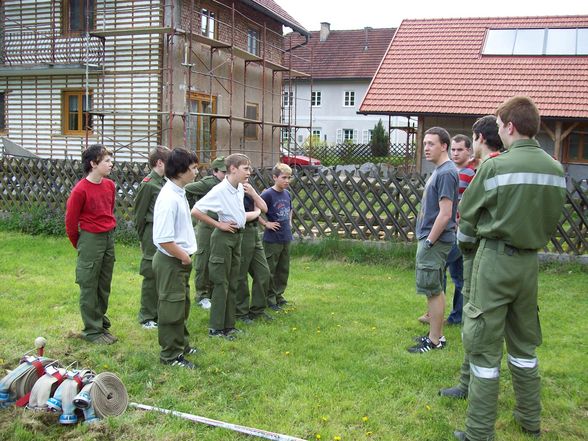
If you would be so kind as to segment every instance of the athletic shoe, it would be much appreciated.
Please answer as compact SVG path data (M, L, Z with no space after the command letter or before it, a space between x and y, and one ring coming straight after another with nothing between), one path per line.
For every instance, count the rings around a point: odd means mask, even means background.
M234 336L232 337L236 338L238 334L242 334L245 332L237 328L225 328L224 331L225 336L229 337L230 336Z
M249 325L254 323L254 321L248 316L243 316L245 317L240 317L236 319L244 324Z
M118 341L118 338L116 337L112 334L106 331L104 334L112 343L114 343Z
M196 354L200 352L197 348L189 346L188 347L184 349L184 355L192 355Z
M428 333L422 336L418 336L413 339L415 342L420 343L424 341L429 338L429 334ZM446 339L445 336L441 336L439 340L441 342L446 343Z
M183 354L180 354L178 357L172 360L161 360L161 363L165 365L181 367L189 369L195 369L196 365L193 363L189 361L184 358Z
M231 341L236 339L234 338L237 338L233 335L227 335L224 330L210 329L208 334L210 338L224 338Z
M267 306L274 311L281 311L283 308L276 304L271 305Z
M467 437L465 432L461 431L454 431L454 437L459 441L469 441Z
M464 391L463 389L458 386L447 388L446 388L439 390L438 394L441 396L457 399L466 399L468 395L468 394L467 390Z
M158 323L152 320L148 320L142 324L142 328L150 330L159 328L158 327Z
M423 353L438 349L442 349L446 346L446 341L440 340L438 344L434 344L427 336L423 341L414 346L408 348L408 352L413 353Z
M91 340L91 343L99 345L110 345L114 343L114 341L109 338L108 338L106 334L100 334L98 337L93 340Z
M198 302L198 305L203 309L208 310L211 308L211 304L210 299L206 298L204 298Z

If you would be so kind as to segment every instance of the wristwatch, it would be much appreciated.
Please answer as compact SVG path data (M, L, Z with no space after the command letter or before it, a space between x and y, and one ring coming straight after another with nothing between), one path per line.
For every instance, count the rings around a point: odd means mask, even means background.
M425 240L425 245L427 249L429 249L433 247L434 243L432 242L428 239Z

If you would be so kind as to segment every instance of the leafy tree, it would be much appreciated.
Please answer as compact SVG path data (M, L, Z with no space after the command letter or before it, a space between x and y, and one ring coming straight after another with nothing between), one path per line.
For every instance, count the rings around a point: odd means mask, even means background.
M389 136L386 132L383 125L381 118L373 128L372 135L370 145L371 151L373 156L378 157L383 157L388 156L389 150Z

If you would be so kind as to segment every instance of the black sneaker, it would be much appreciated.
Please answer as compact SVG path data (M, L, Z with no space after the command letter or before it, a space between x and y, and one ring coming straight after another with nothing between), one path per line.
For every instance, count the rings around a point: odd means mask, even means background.
M240 317L236 319L246 325L249 325L254 323L254 321L248 316L242 316L244 317Z
M183 353L176 358L177 359L169 360L161 360L161 363L165 365L181 367L189 369L195 369L196 365L189 361L184 358Z
M200 352L197 348L189 346L184 349L184 355L194 355Z
M209 329L209 333L208 334L210 338L224 338L228 340L235 340L236 337L233 335L226 335L225 330Z
M420 343L424 342L425 340L429 338L429 334L428 333L422 336L418 336L413 339L415 342ZM445 336L441 336L439 340L441 342L446 343L446 339Z
M231 337L236 338L238 334L242 334L245 332L237 328L225 328L224 331L225 336L228 337L233 336Z
M442 349L446 346L446 341L440 340L438 344L434 344L427 336L423 341L414 346L408 348L408 352L413 353L423 353L428 352L432 350L438 349Z
M439 390L438 394L441 396L457 399L466 399L468 395L468 390L464 390L458 386L454 387L446 388Z

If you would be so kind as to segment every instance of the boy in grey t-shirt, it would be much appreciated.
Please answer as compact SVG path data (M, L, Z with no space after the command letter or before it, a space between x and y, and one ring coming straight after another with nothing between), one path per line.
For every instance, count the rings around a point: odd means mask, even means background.
M418 245L416 259L416 281L417 293L427 295L428 313L430 317L430 329L428 334L421 337L416 337L417 344L407 349L412 353L423 353L435 349L442 349L446 343L443 333L443 323L445 303L445 295L443 287L443 276L448 254L455 240L459 180L457 169L448 156L448 150L450 143L450 135L444 128L434 127L425 132L424 143L425 158L435 164L436 168L426 184L417 221L416 231L418 240Z

